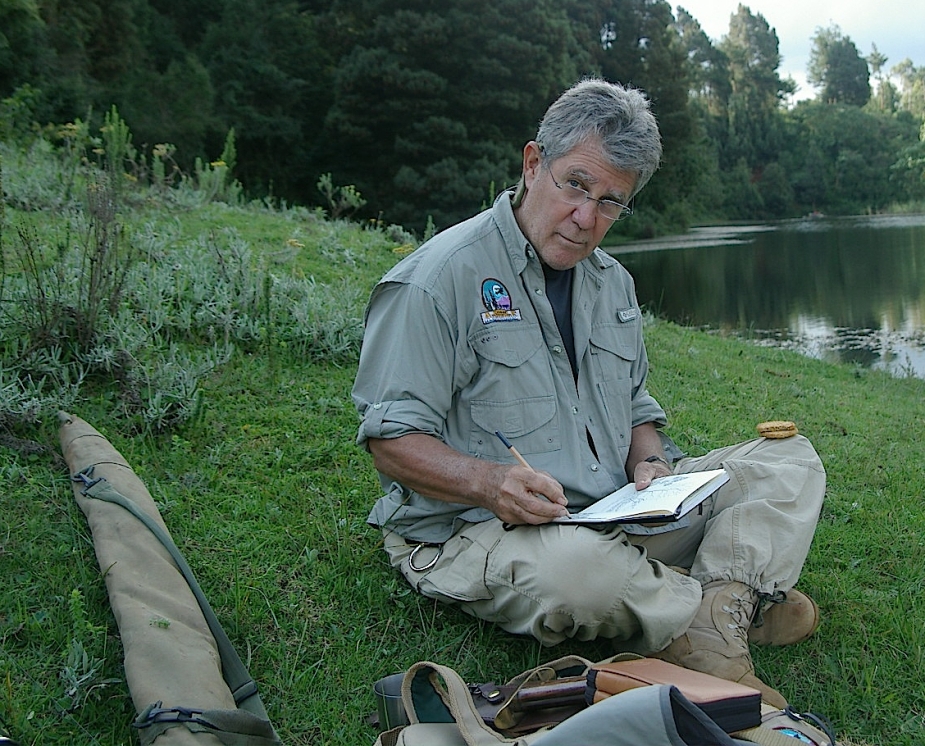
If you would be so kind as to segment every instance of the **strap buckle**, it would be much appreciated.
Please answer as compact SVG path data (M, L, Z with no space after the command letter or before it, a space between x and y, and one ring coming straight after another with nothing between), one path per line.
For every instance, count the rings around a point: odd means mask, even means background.
M83 470L71 476L71 481L83 483L84 487L80 494L85 495L89 489L101 481L105 481L105 477L100 477L93 479L91 478L94 470L94 465L90 465Z
M147 708L140 714L132 724L134 728L144 728L149 727L156 723L171 723L202 722L199 717L205 711L179 706L166 708L162 707L162 701L158 701Z

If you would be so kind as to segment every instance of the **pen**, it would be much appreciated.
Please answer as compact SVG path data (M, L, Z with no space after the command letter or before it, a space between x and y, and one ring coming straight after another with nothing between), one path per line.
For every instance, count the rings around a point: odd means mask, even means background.
M521 465L531 471L535 471L518 451L500 431L495 431L496 435ZM516 526L512 524L504 523L503 527L505 531L513 530ZM548 500L545 496L539 493L534 493L538 496ZM565 517L570 517L567 513Z
M508 449L521 465L530 470L534 471L530 465L510 442L500 431L495 431L495 434Z

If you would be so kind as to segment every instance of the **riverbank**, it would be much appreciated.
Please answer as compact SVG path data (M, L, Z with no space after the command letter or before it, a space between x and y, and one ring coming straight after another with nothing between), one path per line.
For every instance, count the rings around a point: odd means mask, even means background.
M569 643L547 650L415 595L384 560L379 536L364 521L380 489L368 456L354 445L357 421L349 396L354 364L295 355L285 345L269 343L236 352L202 381L200 414L172 432L139 435L113 412L118 385L109 383L80 398L74 411L110 438L145 482L228 634L246 661L284 743L368 746L376 736L364 719L373 708L371 682L423 658L451 665L469 680L500 680L547 659L570 653L601 659L611 653L607 643ZM826 363L653 320L647 328L652 369L650 389L670 413L670 434L691 455L754 436L758 421L792 419L816 446L828 471L829 487L816 538L799 586L817 599L824 617L819 633L798 647L754 651L759 674L788 696L796 708L825 714L853 743L913 745L925 741L924 696L908 686L925 661L923 535L925 383ZM49 447L44 453L0 447L0 470L5 488L0 507L0 559L6 581L0 591L0 635L4 684L0 698L2 724L22 743L127 745L136 741L118 637L85 520L74 502L68 477L55 456L54 422L48 421L29 436ZM400 258L399 244L350 224L315 221L298 212L280 213L213 206L181 213L147 208L144 218L154 233L171 230L172 247L203 240L234 224L237 239L252 249L255 267L272 254L275 275L314 277L359 320L363 297L384 267Z

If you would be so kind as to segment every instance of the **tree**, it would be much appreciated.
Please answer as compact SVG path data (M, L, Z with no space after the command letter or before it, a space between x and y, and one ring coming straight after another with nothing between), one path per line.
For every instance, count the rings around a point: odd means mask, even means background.
M838 103L856 106L864 106L870 98L871 93L867 61L862 57L849 37L843 36L839 27L834 24L825 29L817 28L807 69L807 79L815 86L821 88L819 95L821 101L829 103Z
M571 32L566 16L555 0L459 0L436 9L426 0L349 0L347 11L358 25L358 44L340 60L335 74L334 101L326 119L326 148L335 182L355 185L363 195L371 213L421 231L430 215L439 228L476 212L491 194L492 183L498 190L518 177L522 145L535 134L538 118L549 102L576 79Z
M902 86L901 106L903 110L911 113L914 117L925 118L925 66L916 68L910 59L907 58L892 68L891 72L900 78Z
M795 127L795 134L790 139L793 148L782 157L782 164L791 177L796 199L804 211L815 209L844 214L878 211L891 203L908 200L907 187L895 179L891 170L899 153L916 143L918 128L912 117L883 114L854 106L826 104L816 100L799 103L788 116Z
M698 22L684 8L678 7L675 28L678 35L680 44L687 57L690 94L694 100L700 102L704 110L713 116L724 116L732 88L731 84L728 58L721 50L715 47Z
M925 121L920 128L919 141L901 151L897 160L891 168L891 177L905 192L906 199L910 201L925 199Z
M883 112L895 112L898 102L898 95L888 77L884 76L883 71L888 58L878 50L876 44L873 44L871 52L866 59L872 74L877 82L876 94L869 103L873 105L876 110Z
M0 98L6 97L13 93L16 87L24 83L34 83L41 70L42 59L45 54L44 26L35 0L0 0Z
M175 159L188 170L197 158L205 154L210 134L220 127L215 115L215 94L209 73L195 55L187 53L183 57L170 61L163 73L152 67L137 65L126 72L123 85L115 100L140 145L152 147L159 143L169 143L177 148Z
M736 13L730 17L729 33L721 40L720 48L729 60L731 92L727 111L728 125L727 137L720 152L720 166L724 169L739 165L742 160L754 169L774 161L783 145L780 128L780 103L785 94L792 93L792 84L781 79L777 72L780 64L779 43L776 33L761 14L754 14L746 7L740 4Z
M574 0L565 6L571 20L581 60L604 78L642 89L652 102L652 109L658 120L663 144L662 166L646 189L637 206L638 218L618 225L614 232L642 234L653 231L651 212L667 215L676 229L684 229L688 216L687 201L701 191L700 182L705 173L690 166L701 161L691 149L700 145L701 132L690 106L687 55L675 29L671 6L663 0Z
M290 200L310 201L319 172L315 167L314 154L323 126L325 114L332 102L330 64L314 16L302 11L295 0L224 0L219 18L208 25L198 49L199 58L208 71L214 93L214 116L216 125L211 134L210 151L219 152L221 139L230 128L235 130L239 155L236 175L253 195L272 193Z

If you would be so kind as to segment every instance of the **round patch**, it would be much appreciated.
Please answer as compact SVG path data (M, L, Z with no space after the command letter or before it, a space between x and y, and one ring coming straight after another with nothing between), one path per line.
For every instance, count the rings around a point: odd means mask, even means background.
M505 286L499 281L493 278L489 278L482 281L482 301L485 307L490 311L510 311L512 306L510 294Z

